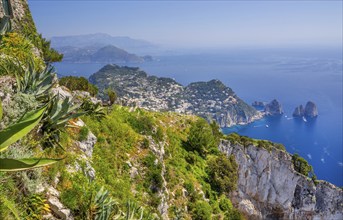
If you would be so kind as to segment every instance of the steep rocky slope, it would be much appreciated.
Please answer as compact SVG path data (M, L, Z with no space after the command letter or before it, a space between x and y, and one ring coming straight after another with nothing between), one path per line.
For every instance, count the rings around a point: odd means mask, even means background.
M234 155L239 167L238 189L231 196L232 200L237 204L238 208L252 219L325 219L339 220L343 218L343 190L325 181L318 181L316 185L307 177L295 171L292 162L292 156L288 153L274 148L269 152L265 149L252 146L245 147L238 145L233 145L227 141L222 141L218 148L227 155Z
M130 106L135 106L155 111L173 111L186 114L195 114L207 119L215 119L221 127L228 127L237 124L246 124L262 117L260 113L240 99L231 89L218 80L212 80L208 82L196 82L184 87L171 78L159 78L155 76L149 76L143 71L138 68L122 67L115 65L106 65L96 73L89 78L91 82L99 87L99 91L103 91L107 88L111 88L115 90L119 98L118 102ZM101 97L105 97L104 92Z

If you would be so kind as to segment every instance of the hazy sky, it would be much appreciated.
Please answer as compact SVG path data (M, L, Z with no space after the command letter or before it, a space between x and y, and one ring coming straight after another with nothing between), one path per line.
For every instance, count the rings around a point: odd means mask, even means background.
M60 1L51 1L29 0L29 5L39 31L46 37L95 33L106 33L116 36L128 36L134 38L143 39L154 43L172 46L201 47L240 46L261 46L318 45L322 46L329 45L342 46L342 1L185 1Z

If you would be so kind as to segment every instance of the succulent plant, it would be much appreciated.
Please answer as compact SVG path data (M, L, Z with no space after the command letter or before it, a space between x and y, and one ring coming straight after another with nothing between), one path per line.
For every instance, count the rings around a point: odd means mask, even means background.
M0 132L0 152L6 150L9 146L17 141L26 135L35 127L36 127L41 120L46 109L46 106L41 108L27 113L20 119L15 123L9 126ZM13 159L5 158L0 158L0 171L16 171L30 169L34 168L48 165L52 164L56 162L61 159L36 158ZM0 112L2 112L2 108L0 103Z
M28 67L23 75L16 73L17 87L17 91L22 93L31 94L35 95L36 98L40 100L43 99L48 99L50 91L55 84L55 78L56 74L54 73L54 69L53 67L49 65L42 71L38 71L35 69L34 62L32 59L29 63Z
M63 148L59 143L59 137L62 130L68 124L69 120L77 118L85 114L85 112L79 112L80 104L73 104L69 101L69 97L65 98L66 99L61 99L59 95L55 95L49 102L46 114L43 119L43 124L41 128L42 133L45 137L43 141L43 146L48 147L59 146Z
M97 119L100 119L105 117L106 115L105 110L101 105L100 103L95 103L97 104L92 103L89 99L84 99L82 105L81 104L81 109L85 111L86 115L88 115Z
M116 204L116 202L109 196L109 192L102 187L98 192L95 197L94 199L94 203L92 206L95 212L95 216L94 219L97 220L105 220L109 219L113 212L115 208Z

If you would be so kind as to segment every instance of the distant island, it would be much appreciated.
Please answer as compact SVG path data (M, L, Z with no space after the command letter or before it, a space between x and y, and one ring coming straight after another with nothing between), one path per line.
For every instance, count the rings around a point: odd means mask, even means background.
M107 88L111 88L115 90L118 96L118 102L124 105L131 106L135 106L155 111L172 111L187 114L195 114L200 116L209 120L214 120L222 127L228 127L237 124L246 124L258 119L262 118L263 114L259 112L239 98L232 89L226 86L220 80L213 80L206 82L194 82L185 87L174 80L170 78L151 76L138 68L126 67L122 67L112 64L105 66L97 72L90 76L89 81L97 86L100 92L100 96L104 97L106 95L103 91Z
M114 45L127 51L138 54L143 54L140 52L144 52L151 50L157 50L158 46L145 40L135 39L125 36L112 36L108 34L102 33L97 33L93 34L76 35L66 36L55 36L51 38L51 46L54 48L59 48L69 46L73 46L78 48L93 47L99 48L104 47L108 45Z
M82 47L82 48L71 46L67 46L56 48L60 53L64 54L63 62L80 63L134 63L147 61L151 61L154 59L150 56L139 56L135 54L132 54L124 50L112 45L108 45L99 48L95 46Z

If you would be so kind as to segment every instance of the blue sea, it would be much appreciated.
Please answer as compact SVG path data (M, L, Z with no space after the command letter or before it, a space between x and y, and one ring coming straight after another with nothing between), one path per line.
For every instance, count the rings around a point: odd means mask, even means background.
M236 132L240 134L260 139L265 139L284 144L290 153L297 153L309 161L313 167L318 179L323 179L339 186L343 186L342 117L342 49L322 49L268 49L260 50L244 49L213 51L196 51L180 54L156 56L153 62L124 64L128 66L138 66L149 74L173 78L185 86L191 82L218 79L235 91L237 95L249 104L256 100L268 102L275 98L281 102L284 112L281 117L268 117L245 126L236 126L222 129L224 133ZM99 63L83 64L63 63L54 64L60 75L89 76L105 65ZM292 118L292 113L295 107L301 104L305 105L310 100L317 104L319 115L316 119L305 121Z

